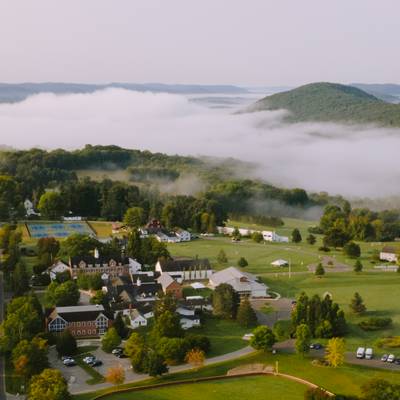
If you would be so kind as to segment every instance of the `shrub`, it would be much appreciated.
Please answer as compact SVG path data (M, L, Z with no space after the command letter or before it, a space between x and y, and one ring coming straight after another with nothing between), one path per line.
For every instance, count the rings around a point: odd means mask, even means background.
M361 250L359 245L353 242L347 242L349 243L345 244L343 250L344 252L347 256L355 258L360 257L361 253Z
M208 337L204 335L189 334L184 338L185 342L185 348L189 350L194 349L196 348L201 350L205 352L203 353L207 353L211 350L211 345L210 341Z
M378 347L383 348L381 347L394 348L400 348L400 336L395 336L393 337L389 337L378 340L376 344L377 346Z
M365 331L374 331L384 329L388 327L392 324L392 319L390 318L381 318L373 317L366 320L361 321L358 325L359 325L359 327Z
M309 388L304 394L304 400L318 400L331 399L331 397L327 392L320 388Z
M326 252L330 252L330 248L326 246L322 246L318 248L318 251Z

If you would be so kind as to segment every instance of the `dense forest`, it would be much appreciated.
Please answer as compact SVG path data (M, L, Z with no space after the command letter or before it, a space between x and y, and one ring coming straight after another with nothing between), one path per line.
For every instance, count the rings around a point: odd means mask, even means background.
M201 230L202 220L209 218L217 224L222 224L230 214L258 217L258 212L253 202L264 203L274 201L302 212L310 207L323 206L333 200L325 194L311 196L303 189L284 189L256 180L235 178L232 170L233 160L224 160L219 163L192 157L173 156L145 151L123 149L116 146L95 146L87 145L84 149L73 151L58 150L50 151L35 149L23 151L4 151L0 153L0 221L26 217L23 203L26 198L32 200L35 208L41 208L43 218L59 219L64 215L77 215L92 219L121 220L129 207L141 207L144 211L144 219L155 218L162 219L167 226L176 227L192 228L197 231ZM194 195L178 195L162 193L152 184L155 176L173 181L183 173L189 173L200 176L205 183L205 188ZM133 175L131 181L93 180L87 177L78 179L77 170L100 169L105 171L119 169L139 176L140 185L134 180L138 177ZM49 211L48 203L52 203L52 210Z

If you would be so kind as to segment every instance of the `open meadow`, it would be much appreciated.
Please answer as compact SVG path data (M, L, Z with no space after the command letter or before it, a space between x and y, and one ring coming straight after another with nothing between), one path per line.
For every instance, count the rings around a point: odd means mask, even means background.
M153 389L128 393L114 394L105 398L108 400L133 400L137 399L144 400L165 400L169 399L173 400L178 399L189 398L193 400L200 400L204 399L213 400L222 400L228 398L231 400L240 400L250 398L254 400L259 400L267 398L278 400L298 400L303 399L303 394L306 389L304 385L281 378L272 376L258 376L200 383L175 386L157 389Z

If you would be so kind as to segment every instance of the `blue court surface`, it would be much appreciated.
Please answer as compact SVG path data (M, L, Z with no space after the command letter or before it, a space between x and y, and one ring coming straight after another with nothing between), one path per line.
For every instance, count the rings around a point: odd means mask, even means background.
M27 226L30 236L38 239L47 237L64 238L77 233L84 234L95 235L94 231L90 227L86 222L71 222L49 223L27 222Z

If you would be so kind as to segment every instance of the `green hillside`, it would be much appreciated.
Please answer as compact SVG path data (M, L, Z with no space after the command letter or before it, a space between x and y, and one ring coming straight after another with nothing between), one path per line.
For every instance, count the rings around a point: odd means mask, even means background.
M355 87L331 83L312 83L289 91L275 94L264 98L258 101L251 107L250 111L272 110L285 109L291 112L286 118L289 122L310 121L356 122L359 123L375 123L379 125L390 126L400 126L400 105L387 103L382 100Z

